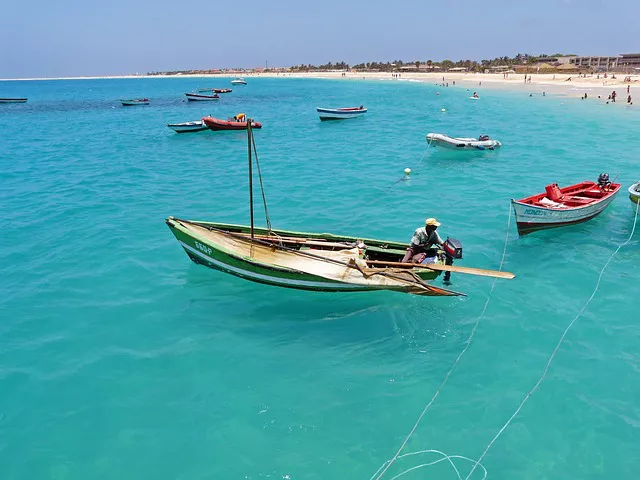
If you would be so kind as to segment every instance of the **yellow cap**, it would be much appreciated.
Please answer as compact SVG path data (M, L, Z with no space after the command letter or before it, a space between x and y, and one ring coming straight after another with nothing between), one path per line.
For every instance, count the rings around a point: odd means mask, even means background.
M427 218L425 222L427 226L432 226L439 227L441 224L434 218Z

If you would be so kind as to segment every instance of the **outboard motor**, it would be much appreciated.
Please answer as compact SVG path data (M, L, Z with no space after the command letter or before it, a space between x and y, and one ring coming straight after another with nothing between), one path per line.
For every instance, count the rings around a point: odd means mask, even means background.
M459 240L453 239L448 237L443 245L443 249L445 253L445 265L453 265L454 259L459 259L463 258L462 253L462 245ZM445 272L444 281L446 283L450 282L451 272Z
M486 141L490 139L490 137L488 135L484 134L479 136L479 141Z
M609 187L611 185L611 181L609 179L609 175L606 173L601 173L598 178L598 182L597 180L598 185L601 189L605 189Z

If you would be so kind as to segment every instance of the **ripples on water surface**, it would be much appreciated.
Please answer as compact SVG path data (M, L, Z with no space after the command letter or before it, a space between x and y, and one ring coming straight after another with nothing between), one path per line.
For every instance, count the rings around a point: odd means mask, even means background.
M242 111L265 124L255 135L273 222L279 228L341 233L404 240L430 215L443 221L443 233L463 240L466 266L497 268L502 251L510 199L541 191L548 182L573 183L607 171L626 187L640 177L638 160L640 119L636 110L560 98L488 90L473 103L465 89L404 82L253 79L215 104L187 104L182 94L198 87L227 87L228 79L147 79L0 83L3 96L29 96L27 105L0 105L0 199L5 217L0 243L0 469L3 479L171 478L190 479L245 478L368 478L394 453L463 347L491 287L490 279L455 275L453 288L470 294L468 298L425 299L391 293L329 294L290 291L247 282L192 264L164 225L165 216L248 223L245 132L174 134L164 124L198 119L206 113L225 118ZM518 238L512 223L505 266L518 279L499 282L472 345L407 446L407 452L432 448L476 459L540 375L562 331L590 295L606 257L630 234L634 214L623 192L604 214L587 224ZM611 263L595 300L569 333L546 381L483 460L491 478L635 478L640 422L638 304L638 235ZM425 148L429 130L467 137L486 133L503 141L503 150L467 156ZM360 105L370 108L366 118L340 123L318 121L314 107ZM404 478L458 478L444 463ZM121 108L118 98L149 96L151 106ZM436 457L400 460L385 478ZM413 169L411 181L400 181L405 166Z

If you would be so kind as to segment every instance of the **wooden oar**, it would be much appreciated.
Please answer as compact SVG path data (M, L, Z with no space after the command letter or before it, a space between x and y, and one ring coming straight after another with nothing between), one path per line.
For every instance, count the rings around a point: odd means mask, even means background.
M414 263L392 262L368 260L366 264L373 265L381 265L393 267L418 268L427 268L433 270L445 271L475 275L491 277L497 278L512 279L516 276L513 273L467 267L462 267L450 265L432 264L418 264Z

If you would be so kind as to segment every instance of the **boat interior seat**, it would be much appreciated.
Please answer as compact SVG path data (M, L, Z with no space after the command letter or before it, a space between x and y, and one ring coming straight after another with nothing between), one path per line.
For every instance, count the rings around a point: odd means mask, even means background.
M574 203L575 204L588 204L593 202L597 199L594 198L577 196L573 196L565 200L565 203L568 204Z
M367 253L384 253L393 255L397 255L404 256L406 252L406 249L400 250L401 249L384 248L369 246L368 245L366 249Z

